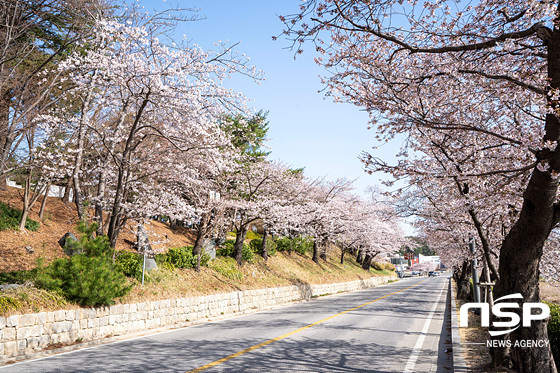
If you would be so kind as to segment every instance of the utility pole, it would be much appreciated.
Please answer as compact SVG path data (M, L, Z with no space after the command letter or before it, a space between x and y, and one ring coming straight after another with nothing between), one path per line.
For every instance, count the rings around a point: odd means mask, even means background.
M469 237L469 247L470 251L473 256L472 261L472 278L473 282L474 302L479 304L480 300L480 296L479 279L477 269L477 260L475 254L475 242L474 238L470 234Z

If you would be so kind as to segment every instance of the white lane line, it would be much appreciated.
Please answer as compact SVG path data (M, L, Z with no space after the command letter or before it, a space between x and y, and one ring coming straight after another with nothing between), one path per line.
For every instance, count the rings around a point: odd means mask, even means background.
M444 289L447 282L444 282L444 285L440 291L425 322L422 330L412 351L405 367L403 373L414 373L416 364L418 358L428 331L432 319L439 303L442 294Z

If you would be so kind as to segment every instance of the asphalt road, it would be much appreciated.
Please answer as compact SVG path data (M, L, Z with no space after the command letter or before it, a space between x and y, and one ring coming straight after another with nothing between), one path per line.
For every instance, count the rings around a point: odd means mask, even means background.
M449 312L447 305L449 279L445 277L423 278L407 278L391 284L360 291L317 298L310 301L171 331L103 345L16 364L0 368L0 373L18 372L217 372L450 372L451 353L446 351L449 346L448 328L444 322L444 315Z

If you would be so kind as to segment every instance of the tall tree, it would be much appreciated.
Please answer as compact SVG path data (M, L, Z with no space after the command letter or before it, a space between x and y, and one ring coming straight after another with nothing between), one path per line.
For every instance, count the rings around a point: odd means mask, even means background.
M516 220L501 244L499 267L499 280L495 289L497 297L520 292L526 302L539 302L539 265L544 244L560 218L557 194L560 165L560 128L558 103L560 87L560 14L558 1L527 1L514 3L498 0L490 0L466 4L451 1L411 2L406 7L399 1L375 2L363 0L317 0L304 3L298 14L284 19L296 45L309 38L316 40L318 50L326 54L326 58L318 62L337 70L327 83L339 98L364 106L374 115L382 114L388 119L372 123L390 136L398 132L412 132L421 127L435 128L434 136L442 136L445 132L459 130L464 133L489 134L496 138L511 139L510 134L525 134L523 140L516 144L528 152L534 161L519 165L518 170L529 168L532 172L524 188L522 206ZM493 350L495 364L509 366L524 372L557 372L549 348L522 348L513 346L510 350L498 349ZM532 328L520 328L507 335L511 341L547 339L546 321L533 323ZM470 113L484 118L475 125L464 118ZM318 33L324 30L330 34L323 44ZM494 103L501 103L501 110L496 112ZM483 98L491 98L487 106Z
M0 2L0 189L6 189L6 176L11 170L10 161L21 143L35 124L33 118L58 104L61 96L59 90L69 86L63 82L66 77L54 68L75 47L76 42L88 37L92 21L107 9L105 0L70 1L54 0L33 0L27 1L7 0Z

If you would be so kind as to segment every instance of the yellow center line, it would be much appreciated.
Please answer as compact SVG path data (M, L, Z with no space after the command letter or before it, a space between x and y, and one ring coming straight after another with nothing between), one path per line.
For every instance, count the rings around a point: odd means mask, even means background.
M191 370L185 373L193 373L200 372L218 365L252 351L288 337L314 326L323 323L336 317L360 308L390 296L419 285L428 279L425 279L414 285L407 287L376 299L353 308L343 311L339 313L300 328L277 337L245 349L195 369Z

